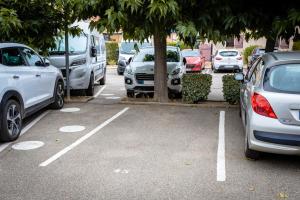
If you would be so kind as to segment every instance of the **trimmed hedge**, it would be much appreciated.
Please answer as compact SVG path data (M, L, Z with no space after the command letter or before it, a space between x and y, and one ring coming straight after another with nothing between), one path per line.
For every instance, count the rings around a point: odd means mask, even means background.
M241 83L238 81L234 79L234 75L226 75L222 77L223 87L223 95L225 100L230 104L235 105L233 104L238 104L240 100L240 89Z
M248 64L248 58L251 54L254 49L260 46L256 45L253 45L251 46L250 46L246 48L245 49L243 53L243 57L245 65L246 64Z
M179 49L181 50L185 49L189 49L192 47L190 47L183 42L181 41L179 42L169 42L168 41L167 46L173 46L181 48Z
M294 41L293 46L293 50L295 51L299 51L300 49L300 41Z
M182 81L183 81L182 85L183 87L182 91L183 101L187 103L197 103L201 101L207 100L208 95L209 95L212 83L212 75L208 74L184 74Z
M120 48L119 47L117 42L106 42L107 58L107 63L113 65L113 64L117 64L118 58L119 54L118 56L118 51L116 51Z

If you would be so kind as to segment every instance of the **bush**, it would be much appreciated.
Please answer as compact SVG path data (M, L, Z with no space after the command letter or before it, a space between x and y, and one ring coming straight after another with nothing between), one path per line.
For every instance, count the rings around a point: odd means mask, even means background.
M119 47L117 42L106 42L107 58L107 63L110 64L117 64L118 58L119 54L118 56L118 51Z
M191 49L191 47L190 47L183 42L182 41L178 42L176 41L174 42L169 42L168 41L167 46L173 46L181 48L180 49L180 50L187 49Z
M230 104L235 105L233 104L238 104L240 100L240 89L241 83L238 81L234 79L234 75L226 75L222 77L223 85L223 95L225 100Z
M246 48L245 49L243 53L243 57L245 65L246 64L248 64L248 58L251 54L254 49L258 47L258 45L254 45L250 46Z
M293 50L295 51L299 51L300 49L300 41L294 41L293 46Z
M183 92L182 93L183 97L183 101L189 103L198 103L196 102L207 100L207 98L210 92L210 90L212 83L212 76L209 74L185 74L183 77L183 84L182 82L183 88Z

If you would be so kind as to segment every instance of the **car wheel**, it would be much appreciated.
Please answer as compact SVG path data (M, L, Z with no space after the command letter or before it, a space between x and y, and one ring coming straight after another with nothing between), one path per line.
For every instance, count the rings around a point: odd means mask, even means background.
M244 153L246 158L252 160L258 160L260 157L260 152L253 150L252 150L249 148L248 135L246 132L245 137L245 144Z
M105 85L106 81L106 70L104 76L101 80L100 78L100 85Z
M21 132L22 128L22 122L21 107L19 103L17 101L13 100L8 100L6 104L4 106L2 110L1 128L0 133L0 141L4 142L8 142L16 140L19 136Z
M89 96L93 96L94 94L94 75L92 74L91 73L89 85L88 89L86 89L86 95Z
M59 81L57 84L57 85L55 89L54 100L55 100L54 103L51 104L51 108L54 109L59 109L63 108L64 104L64 86L62 82L63 81Z
M136 97L135 96L135 95L134 91L128 90L127 91L127 97L132 98Z

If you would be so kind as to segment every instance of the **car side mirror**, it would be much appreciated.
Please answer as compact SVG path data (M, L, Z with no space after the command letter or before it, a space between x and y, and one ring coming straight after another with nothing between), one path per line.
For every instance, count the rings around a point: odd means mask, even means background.
M97 51L96 47L92 46L94 47L91 47L91 57L96 57L97 55Z
M132 61L132 57L130 57L126 64L129 65Z
M238 73L234 74L234 76L235 80L243 82L244 80L244 74L242 73Z
M185 66L187 62L186 58L183 58L183 62Z
M44 66L50 66L50 61L48 59L44 58Z

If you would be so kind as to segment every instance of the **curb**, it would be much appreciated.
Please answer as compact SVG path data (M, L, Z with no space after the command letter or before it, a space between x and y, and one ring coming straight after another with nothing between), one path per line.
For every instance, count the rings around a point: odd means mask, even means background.
M122 100L124 101L120 101L120 104L133 105L151 105L168 106L186 107L209 108L238 108L238 105L231 105L226 102L206 102L199 104L194 104L176 103L168 103L150 102L140 102L126 101Z
M69 100L65 99L65 103L68 103L66 104L71 103L86 103L92 100L93 99L95 98L93 97L80 97L82 98L76 97L71 97L71 99Z

